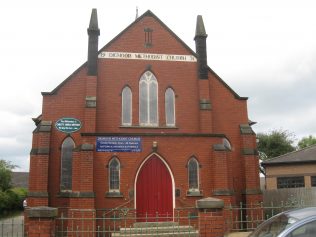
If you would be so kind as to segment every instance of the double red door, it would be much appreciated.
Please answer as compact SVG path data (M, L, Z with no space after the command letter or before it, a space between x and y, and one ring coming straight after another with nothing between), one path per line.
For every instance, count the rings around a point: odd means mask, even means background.
M136 184L136 200L137 216L140 221L167 221L172 219L173 213L172 185L172 182L170 173L166 166L157 156L154 155L146 161L139 172Z

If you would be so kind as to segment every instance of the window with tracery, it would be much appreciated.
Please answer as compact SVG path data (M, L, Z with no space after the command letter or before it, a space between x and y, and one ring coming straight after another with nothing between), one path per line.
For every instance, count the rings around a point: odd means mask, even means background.
M146 71L141 77L139 81L139 122L141 126L158 126L158 83L156 78L153 73L149 72L151 71Z

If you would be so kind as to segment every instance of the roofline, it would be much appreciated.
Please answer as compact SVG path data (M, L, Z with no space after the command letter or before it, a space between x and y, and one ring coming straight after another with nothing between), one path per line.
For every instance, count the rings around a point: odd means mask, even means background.
M268 164L266 163L270 164L273 163L273 164L278 163L287 163L287 161L283 162L270 162L275 160L289 155L292 154L306 150L311 148L315 146L316 148L316 144L309 146L299 150L295 150L291 152L275 157L274 157L263 162L261 163L264 164ZM305 162L303 161L297 161L300 162ZM291 160L290 163L292 162ZM316 160L315 161L316 163Z
M144 17L149 16L154 18L170 33L188 50L195 56L197 56L197 54L183 41L163 22L152 12L149 10L146 11L146 12L139 17L129 25L122 31L110 41L103 47L99 50L99 52L103 51L106 48L110 46L113 42L127 31L135 24L144 18Z
M248 100L248 97L242 97L237 94L222 78L217 74L208 66L209 71L214 74L217 79L219 79L220 82L233 94L236 99L241 100Z
M129 25L122 31L117 35L98 51L98 54L105 50L108 47L127 31L135 24L145 17L150 16L154 18L172 35L191 53L196 57L199 56L180 38L163 22L152 12L148 9L146 12L139 17ZM87 61L84 63L69 76L64 80L54 89L50 92L41 92L42 96L47 96L57 94L58 90L67 82L77 73L87 65ZM248 97L242 97L240 96L219 76L208 66L208 70L215 75L216 78L233 94L236 99L241 100L248 100Z
M303 161L292 161L280 162L266 163L262 162L261 165L265 167L268 166L276 166L285 165L294 164L292 165L296 164L294 165L301 164L307 164L316 163L316 160L307 160Z

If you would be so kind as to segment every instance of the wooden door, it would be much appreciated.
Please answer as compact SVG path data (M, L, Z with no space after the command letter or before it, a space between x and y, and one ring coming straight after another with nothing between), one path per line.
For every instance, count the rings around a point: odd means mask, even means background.
M172 185L172 182L170 173L166 166L157 156L153 155L152 157L148 159L139 172L136 185L136 200L137 216L139 221L167 221L172 219L173 213Z

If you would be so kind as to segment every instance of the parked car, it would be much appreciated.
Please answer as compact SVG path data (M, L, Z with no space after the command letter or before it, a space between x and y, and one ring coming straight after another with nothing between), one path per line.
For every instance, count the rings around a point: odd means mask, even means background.
M316 237L316 207L311 207L307 208L296 209L284 212L281 213L267 220L257 227L248 237Z

